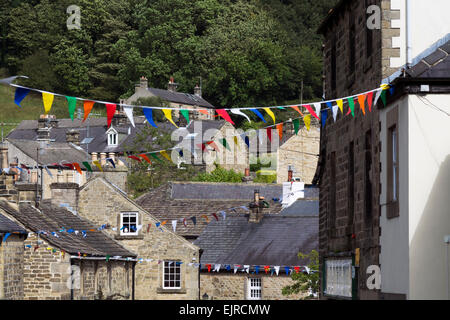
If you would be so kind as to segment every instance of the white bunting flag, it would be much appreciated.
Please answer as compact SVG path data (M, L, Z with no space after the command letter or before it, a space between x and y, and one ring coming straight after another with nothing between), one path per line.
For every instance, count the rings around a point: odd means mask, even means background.
M319 117L321 109L321 103L316 103L312 104L314 105L316 112L316 113Z
M133 108L129 107L125 107L123 108L125 113L133 126L134 128L135 126L133 114Z
M335 106L332 108L333 112L333 116L334 122L336 122L337 116L337 115L339 108L338 106Z
M234 273L236 273L239 267L239 265L234 265Z
M250 118L239 109L231 109L230 111L231 113L245 117L249 122L251 122Z
M249 273L250 266L248 265L244 265L244 271L248 273Z
M221 265L222 264L215 264L214 270L215 272L219 272Z
M227 219L226 218L226 212L224 211L219 212L222 214L223 220Z
M274 266L275 271L277 276L279 275L280 266Z
M373 106L377 107L376 106L379 98L380 98L382 91L383 90L378 90L374 101Z
M172 220L172 223L173 231L176 232L177 220Z

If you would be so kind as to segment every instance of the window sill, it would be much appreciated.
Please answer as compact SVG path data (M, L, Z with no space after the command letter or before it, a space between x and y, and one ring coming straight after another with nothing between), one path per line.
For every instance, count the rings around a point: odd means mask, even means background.
M143 240L144 238L144 236L142 235L115 235L114 238L116 240Z
M186 294L186 289L165 289L160 287L158 288L157 289L157 293L160 294Z

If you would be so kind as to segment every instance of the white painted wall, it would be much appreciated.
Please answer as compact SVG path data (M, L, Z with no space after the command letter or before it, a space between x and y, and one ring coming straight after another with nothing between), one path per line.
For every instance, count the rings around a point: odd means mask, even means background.
M409 0L410 11L411 15L409 28L412 33L411 41L411 59L419 55L437 41L450 33L450 25L448 21L448 13L450 10L450 1L446 0L434 0L430 1L424 0ZM407 64L406 57L406 0L391 0L391 9L396 10L400 10L400 19L391 21L391 27L396 28L400 28L400 37L392 37L392 43L395 48L400 48L400 58L395 57L391 58L391 68L397 68Z
M410 299L449 299L447 286L448 267L446 263L446 246L444 242L444 236L450 234L450 117L428 105L430 102L450 114L450 95L425 95L429 102L424 102L418 96L410 95L409 112L409 211L410 276Z
M386 184L387 178L386 155L387 136L386 115L393 107L380 112L382 151L381 155L382 171L381 177L382 191L380 198L382 209L380 222L381 230L381 250L380 255L382 286L382 292L407 294L407 299L448 299L448 266L446 260L446 245L443 237L450 234L450 117L432 107L431 103L450 114L450 95L426 95L427 103L414 94L400 99L395 105L399 106L399 185L400 218L386 220Z
M380 156L381 162L381 193L380 197L381 209L381 215L380 219L381 231L380 243L381 247L380 257L381 271L381 291L385 293L402 294L408 295L409 285L409 248L408 227L409 223L408 183L409 174L408 165L408 143L409 139L408 132L408 97L406 96L389 108L382 110L380 114L381 128L380 138L381 142L381 152ZM399 211L399 217L388 220L386 217L387 187L387 134L386 115L397 105L399 113L398 119L399 131Z

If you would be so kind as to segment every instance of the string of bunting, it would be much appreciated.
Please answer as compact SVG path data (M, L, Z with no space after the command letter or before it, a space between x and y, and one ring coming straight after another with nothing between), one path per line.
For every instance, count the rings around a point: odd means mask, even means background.
M21 103L30 91L38 92L42 94L44 109L46 115L50 112L55 96L66 98L68 105L68 109L70 116L73 122L77 101L83 102L84 116L83 123L87 118L95 103L105 105L107 116L107 125L110 126L118 105L122 107L134 127L133 108L141 108L150 125L157 127L153 118L153 110L161 110L168 121L177 127L172 118L172 111L180 111L189 123L189 112L194 111L204 113L212 110L208 108L195 109L147 106L142 106L126 104L119 104L115 103L69 96L28 87L17 85L3 79L0 82L8 84L16 89L14 101L21 108ZM376 93L375 102L375 106L380 96L384 104L386 104L386 91L390 87L384 83L380 88L342 98L305 104L277 106L257 107L222 108L213 110L221 117L233 125L235 125L228 112L245 117L251 123L250 119L242 110L254 112L265 124L267 122L260 110L264 111L272 118L274 125L276 121L276 117L272 109L284 110L289 109L297 111L302 117L306 117L298 107L304 107L311 115L319 120L323 104L330 108L336 118L338 108L344 114L343 107L344 103L348 103L349 111L354 118L356 102L358 102L363 113L365 116L365 104L367 100L370 113L372 106L374 93Z

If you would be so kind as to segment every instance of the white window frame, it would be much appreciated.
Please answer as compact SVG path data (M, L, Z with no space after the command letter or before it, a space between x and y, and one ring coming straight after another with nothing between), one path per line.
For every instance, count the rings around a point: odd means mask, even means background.
M247 299L250 300L262 300L262 278L248 278L247 281Z
M120 234L121 236L125 236L138 235L138 231L137 229L139 221L139 213L137 212L121 212L120 215ZM135 231L129 230L127 232L122 229L124 225L124 217L126 216L130 217L130 215L135 215L136 217L136 229Z
M182 280L181 265L182 264L177 264L178 261L169 261L165 260L162 267L163 269L162 285L163 289L165 289L169 290L173 289L178 290L176 289L181 289ZM169 283L171 280L171 275L175 276L176 278L177 272L179 275L179 286L166 286L166 275L170 276L169 277ZM169 270L168 274L166 274L166 265ZM177 281L175 277L173 281Z
M118 144L118 134L116 130L112 128L109 128L111 129L107 131L107 142L108 146L117 146Z

